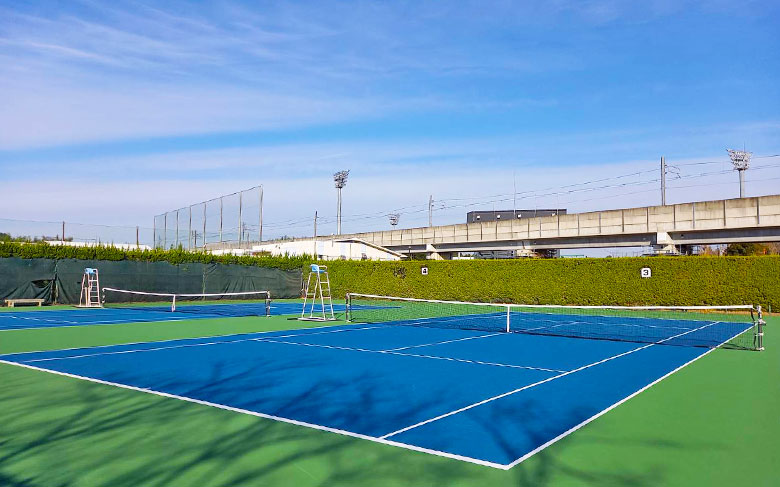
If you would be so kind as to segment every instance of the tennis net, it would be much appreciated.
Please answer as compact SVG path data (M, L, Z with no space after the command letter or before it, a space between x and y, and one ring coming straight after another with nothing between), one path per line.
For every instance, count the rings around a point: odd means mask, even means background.
M105 287L102 294L102 303L104 308L130 309L144 311L162 311L234 317L249 316L270 316L271 300L269 291L257 291L214 293L165 293L128 290Z
M763 322L760 306L745 305L731 306L582 306L475 303L407 298L352 293L347 295L347 320L356 323L385 323L397 325L474 330L489 332L505 332L552 336L713 348L722 347L751 350L763 350Z

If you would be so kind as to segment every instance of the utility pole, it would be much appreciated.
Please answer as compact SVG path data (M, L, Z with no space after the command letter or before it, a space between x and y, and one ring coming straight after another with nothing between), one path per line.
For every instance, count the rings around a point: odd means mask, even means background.
M243 232L242 214L243 208L243 202L242 200L243 192L239 192L239 198L238 221L238 243L240 248L242 242Z
M666 168L665 157L661 155L661 202L662 206L666 206Z
M337 234L340 235L341 233L341 226L342 204L342 190L346 184L347 179L349 174L349 170L344 170L336 172L333 176L335 185L337 189L338 198L337 207Z
M317 259L317 226L318 214L316 210L315 209L314 220L314 228L313 249L313 253L312 255L315 260Z
M738 171L739 175L740 191L740 198L745 198L744 183L744 171L749 168L752 153L744 150L740 151L739 150L727 149L729 155L734 166L734 169Z
M429 195L429 202L428 206L429 220L428 226L431 227L433 226L433 199L432 195Z

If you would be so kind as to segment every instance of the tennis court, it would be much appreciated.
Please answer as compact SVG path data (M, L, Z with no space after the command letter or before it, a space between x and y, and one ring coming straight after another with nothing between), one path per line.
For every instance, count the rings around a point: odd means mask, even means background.
M0 330L24 329L89 325L109 325L125 323L165 322L198 319L212 319L221 318L300 314L302 303L275 301L268 306L264 303L186 304L178 306L176 312L171 312L170 305L150 304L137 304L115 308L81 309L35 310L5 311L0 314ZM334 311L344 312L344 305L334 304Z
M729 342L736 337L751 336L752 320L741 313L726 321L721 313L691 314L689 318L630 317L601 309L578 314L563 311L506 314L489 308L458 305L442 309L441 303L374 301L364 297L351 305L352 323L304 329L2 355L0 361L203 404L502 469L509 468L712 350L711 341ZM109 320L142 321L137 315L167 312L147 309L121 309L38 311L0 314L0 326L10 328L24 317L39 318L40 326L70 326L65 321L80 323L72 316L93 317L91 324L108 324ZM632 331L628 337L582 337L582 330L641 327L649 333ZM272 303L271 312L291 314L300 312L301 303ZM505 324L531 324L518 333L506 333ZM247 306L239 303L213 306Z

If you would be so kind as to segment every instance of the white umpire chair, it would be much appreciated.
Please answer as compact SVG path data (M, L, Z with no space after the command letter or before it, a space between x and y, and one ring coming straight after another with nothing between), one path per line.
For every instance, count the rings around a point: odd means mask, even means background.
M336 320L333 309L330 284L328 271L326 266L315 264L311 264L309 273L305 289L305 298L301 315L299 319L307 321L332 321Z
M102 308L103 306L100 294L99 277L99 273L97 268L85 268L82 278L80 297L78 307L89 308Z

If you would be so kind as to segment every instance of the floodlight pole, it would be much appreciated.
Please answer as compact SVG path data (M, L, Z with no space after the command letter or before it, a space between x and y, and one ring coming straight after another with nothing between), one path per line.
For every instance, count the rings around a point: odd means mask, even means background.
M744 181L744 173L749 167L752 153L744 150L740 151L739 150L727 149L727 151L734 166L734 169L738 171L739 175L740 189L740 198L745 198Z
M337 234L340 235L341 233L342 199L342 190L346 184L347 179L350 171L348 170L337 171L333 176L335 185L337 189Z
M744 187L744 170L739 170L738 172L739 178L740 194L740 198L744 198L744 192L745 194Z

